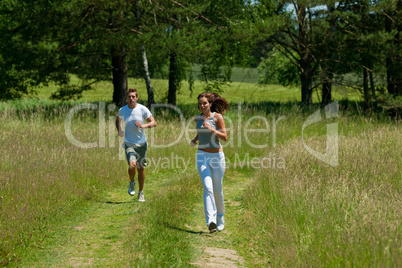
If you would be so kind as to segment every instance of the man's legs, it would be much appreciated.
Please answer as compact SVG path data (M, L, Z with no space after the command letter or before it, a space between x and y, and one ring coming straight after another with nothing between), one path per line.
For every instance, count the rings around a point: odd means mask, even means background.
M140 166L137 167L138 173L139 190L141 193L143 190L145 179L145 171L144 167Z
M135 181L136 169L136 161L131 161L129 165L128 171L129 177L131 182L134 182Z
M136 169L137 167L138 173L139 191L143 191L144 184L145 180L145 171L144 167L136 165L136 161L131 161L130 164L128 171L129 175L130 181L133 182L135 181Z
M135 180L136 172L138 171L139 192L139 196L138 201L145 202L143 191L145 179L145 173L144 166L146 166L146 154L147 144L139 146L128 147L130 146L125 145L126 152L126 156L129 164L128 172L130 180L129 192L130 196L135 194L134 186L135 188Z
M135 196L135 184L136 166L136 161L133 161L133 160L129 162L128 175L129 173L130 182L128 190L129 195L133 196L134 194Z

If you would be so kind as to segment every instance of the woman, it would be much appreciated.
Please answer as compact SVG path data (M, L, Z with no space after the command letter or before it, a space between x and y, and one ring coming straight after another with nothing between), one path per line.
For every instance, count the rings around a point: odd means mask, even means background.
M225 159L220 140L227 141L227 135L223 115L228 108L228 102L216 93L203 93L198 96L198 107L201 113L193 118L197 123L197 136L190 142L193 147L199 142L197 156L197 168L202 181L204 193L203 196L206 221L208 228L210 232L221 231L224 229L224 213L225 211L222 184L225 168Z

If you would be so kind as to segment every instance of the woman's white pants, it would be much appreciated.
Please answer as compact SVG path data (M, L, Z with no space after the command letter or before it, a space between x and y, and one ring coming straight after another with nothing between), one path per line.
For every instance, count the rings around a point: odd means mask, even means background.
M198 150L196 158L197 168L202 181L203 187L203 192L204 206L206 222L208 227L211 222L217 222L217 216L221 218L224 214L225 210L222 184L225 171L225 157L223 152L213 153L209 153L199 150Z

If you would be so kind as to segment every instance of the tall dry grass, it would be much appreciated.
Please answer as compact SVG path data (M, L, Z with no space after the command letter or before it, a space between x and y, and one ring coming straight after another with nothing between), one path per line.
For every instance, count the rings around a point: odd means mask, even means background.
M253 248L255 260L249 260L253 265L263 267L267 265L287 267L398 267L402 262L401 255L401 218L402 204L401 200L402 156L400 149L402 145L402 133L399 126L391 125L383 125L355 135L340 136L339 145L339 166L331 167L316 159L303 149L303 143L297 138L275 150L286 159L286 169L262 170L248 190L244 198L246 206L244 236L249 237L248 249ZM325 148L325 138L311 137L307 142L311 144L316 143L318 147Z
M400 253L400 224L398 211L400 207L400 153L401 137L399 125L379 120L374 117L341 115L339 119L340 147L340 165L332 169L315 159L303 150L300 139L303 122L312 112L290 104L261 103L241 107L241 114L234 104L226 115L227 126L233 123L229 132L230 139L224 149L229 168L240 177L243 173L255 178L245 195L245 223L240 230L230 230L243 239L242 255L253 265L272 264L286 266L321 266L327 264L335 266L361 266L365 264L392 265L400 261L395 253ZM77 148L67 138L65 132L65 116L74 104L59 107L48 105L36 107L1 110L0 118L0 142L2 151L0 161L0 263L5 264L21 259L20 249L38 247L53 225L73 215L81 203L94 198L109 188L127 182L126 162L119 160L118 142L114 128L114 111L105 114L105 147L88 149ZM161 239L173 257L185 266L189 257L181 259L179 254L189 254L188 241L184 241L180 231L170 227L174 226L170 215L180 214L184 219L186 209L191 208L198 193L193 188L199 181L185 181L188 176L197 176L194 166L195 149L190 147L185 135L173 146L162 148L155 146L173 142L180 136L181 124L175 113L158 111L154 114L159 126L148 131L151 147L149 172L155 177L171 178L168 184L154 184L160 198L153 207L149 217L144 217L144 225L155 227L155 232L147 230L146 237L156 240L140 246L151 251L159 246L157 239ZM97 110L77 114L73 121L72 134L82 142L99 141L99 124ZM271 151L285 160L285 168L279 168L275 165L268 169L257 170L249 163L254 159L268 156ZM325 131L325 122L314 129L305 133L307 141L315 148L322 148L325 141L321 136ZM169 256L158 250L158 254L140 252L129 257L135 262L144 258L151 264L162 258L168 264ZM249 132L246 137L255 145L268 144L268 147L258 148L247 142L244 130L248 128L264 129L269 122L270 132ZM180 107L187 121L198 112L196 105ZM281 116L286 117L276 125L276 144L273 144L274 132L272 123ZM247 121L254 116L261 116L255 120ZM169 210L162 207L169 204ZM179 240L181 247L175 247ZM175 201L181 202L175 207Z
M118 148L100 148L84 149L74 146L67 138L65 132L65 120L66 114L70 107L59 107L50 118L47 108L36 112L28 112L12 110L4 111L0 117L1 130L0 135L1 152L0 159L0 264L5 264L16 261L20 258L18 254L19 249L31 246L39 246L40 242L45 238L49 229L59 221L72 215L74 207L78 206L83 201L94 198L99 193L117 183L124 175L120 173L124 168L115 168L123 162L118 160ZM83 142L98 141L98 123L93 113L78 115L74 118L71 129L76 138Z

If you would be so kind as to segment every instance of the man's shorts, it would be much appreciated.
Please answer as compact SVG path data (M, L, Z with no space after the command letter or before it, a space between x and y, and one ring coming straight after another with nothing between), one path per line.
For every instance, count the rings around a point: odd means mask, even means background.
M141 166L146 167L147 165L146 159L147 147L147 142L140 144L124 144L125 151L128 164L130 164L130 162L135 161L137 162L137 166Z

